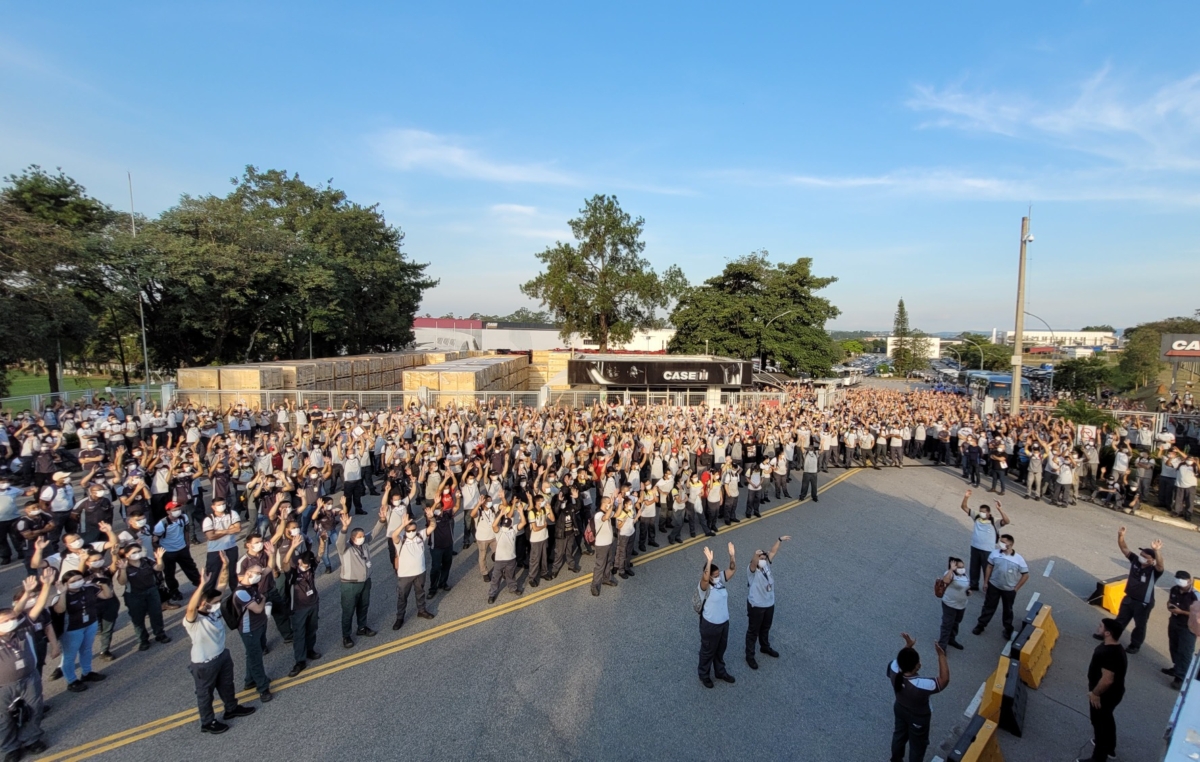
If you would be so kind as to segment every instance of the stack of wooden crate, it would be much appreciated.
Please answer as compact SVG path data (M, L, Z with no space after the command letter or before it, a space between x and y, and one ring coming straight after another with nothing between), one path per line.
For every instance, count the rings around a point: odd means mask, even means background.
M555 390L569 388L566 376L567 366L572 354L569 350L535 350L530 368L527 384L529 390L536 390L548 384Z

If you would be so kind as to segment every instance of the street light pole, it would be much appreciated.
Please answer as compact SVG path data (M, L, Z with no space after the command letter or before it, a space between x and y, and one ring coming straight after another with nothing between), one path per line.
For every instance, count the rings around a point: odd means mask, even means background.
M766 367L765 358L763 357L762 342L762 337L768 327L776 320L795 311L790 309L779 314L767 321L759 335L757 353L760 363L761 370L765 373Z
M1012 377L1016 390L1015 394L1010 387L1011 415L1016 416L1020 414L1020 406L1023 357L1023 346L1026 256L1026 245L1031 239L1029 232L1029 216L1024 216L1021 222L1021 227L1019 257L1019 265L1015 314L1015 329L1014 350L1012 358Z
M149 399L149 389L151 382L145 319L144 312L144 301L140 286L140 280L135 277L137 281L140 320L141 324L146 389L145 396ZM127 172L131 206L130 211L131 233L135 240L137 234L134 207L134 199L132 185L131 173Z
M964 336L960 336L959 339L963 341L967 342L978 348L980 352L980 366L978 370L983 371L983 362L984 360L982 347L979 343L967 338Z

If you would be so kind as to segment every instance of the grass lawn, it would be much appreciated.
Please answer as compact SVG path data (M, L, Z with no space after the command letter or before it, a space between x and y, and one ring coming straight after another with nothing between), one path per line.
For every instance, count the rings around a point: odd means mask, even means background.
M8 396L23 396L49 393L50 389L48 374L30 374L20 371L10 371L8 374L9 388ZM62 381L62 391L69 391L91 388L96 389L102 389L106 386L113 385L113 380L106 376L65 376Z

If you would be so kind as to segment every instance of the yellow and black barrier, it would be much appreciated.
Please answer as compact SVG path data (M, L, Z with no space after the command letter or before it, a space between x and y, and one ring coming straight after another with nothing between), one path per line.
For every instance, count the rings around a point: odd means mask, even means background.
M1009 652L1009 657L1019 660L1020 666L1019 674L1021 682L1033 689L1038 689L1052 662L1051 652L1058 639L1059 632L1053 619L1051 607L1038 602L1031 610L1027 616L1019 633L1012 643Z
M1124 596L1127 577L1121 576L1098 582L1093 593L1088 599L1089 604L1100 606L1115 616L1119 613L1119 608Z
M996 737L997 723L977 714L972 718L948 755L947 762L1003 762L1003 756Z
M1005 685L1010 671L1011 659L1006 656L1001 656L996 670L990 674L984 684L983 692L977 714L995 723L999 723L1005 690Z
M1027 700L1027 687L1021 678L1022 664L1018 661L1010 661L1009 670L1006 676L1001 702L999 725L1000 728L1018 737L1022 736Z

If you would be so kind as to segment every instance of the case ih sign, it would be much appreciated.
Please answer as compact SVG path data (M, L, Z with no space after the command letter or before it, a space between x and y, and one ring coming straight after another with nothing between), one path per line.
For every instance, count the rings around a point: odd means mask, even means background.
M1195 361L1200 360L1200 334L1163 334L1160 347L1162 359L1166 361Z

